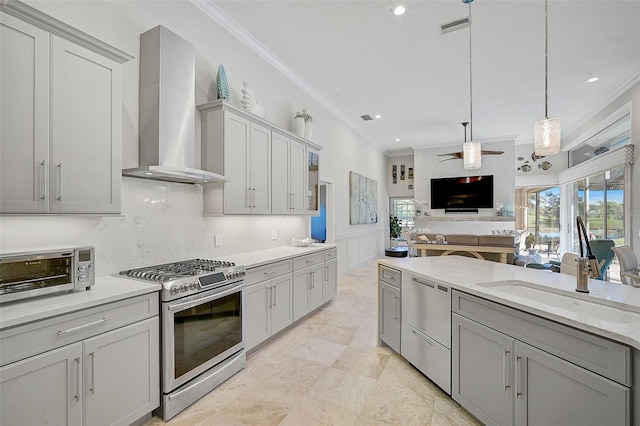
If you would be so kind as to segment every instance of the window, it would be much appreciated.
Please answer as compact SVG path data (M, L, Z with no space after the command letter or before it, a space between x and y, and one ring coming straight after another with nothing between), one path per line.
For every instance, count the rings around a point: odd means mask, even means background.
M558 252L560 236L560 187L551 187L549 188L537 188L527 190L527 202L526 229L530 234L526 239L526 248L542 255L545 261L554 260L558 260Z
M625 244L624 199L625 166L619 166L604 173L600 173L574 182L574 204L577 208L577 214L583 218L590 239L613 239L617 246ZM579 248L577 242L577 230L574 234L573 250L578 252Z
M401 198L390 198L390 215L398 217L403 227L414 227L415 205L413 199Z

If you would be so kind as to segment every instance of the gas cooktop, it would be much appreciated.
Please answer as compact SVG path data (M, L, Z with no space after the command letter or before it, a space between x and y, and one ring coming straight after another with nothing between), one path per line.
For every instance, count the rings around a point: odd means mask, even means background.
M233 262L204 259L192 259L183 261L121 271L119 276L135 279L160 283L163 287L162 300L166 301L186 296L242 280L246 273L246 267L237 265Z

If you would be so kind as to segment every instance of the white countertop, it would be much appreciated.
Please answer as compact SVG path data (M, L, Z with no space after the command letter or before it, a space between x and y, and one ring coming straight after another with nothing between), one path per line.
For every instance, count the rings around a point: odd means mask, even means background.
M590 294L576 293L576 276L537 270L459 256L433 256L412 258L391 258L379 259L377 263L426 277L445 285L508 306L626 344L640 350L640 289L620 284L590 279L589 284ZM540 297L535 301L523 296L518 296L496 287L486 287L477 284L508 280L521 281L568 292L578 300L594 301L606 305L618 307L630 321L624 322L617 322L613 315L608 320L605 312L596 316L564 309L550 301L548 305L544 300L545 292L539 292Z
M161 290L161 284L147 282L111 276L97 278L94 286L89 290L82 290L71 292L64 292L28 299L0 304L0 329L21 325L31 322L101 305Z
M281 260L292 258L337 247L337 244L315 243L311 247L306 247L282 246L270 249L266 249L242 253L238 253L220 258L219 260L228 261L232 261L239 265L243 265L249 268L256 267Z

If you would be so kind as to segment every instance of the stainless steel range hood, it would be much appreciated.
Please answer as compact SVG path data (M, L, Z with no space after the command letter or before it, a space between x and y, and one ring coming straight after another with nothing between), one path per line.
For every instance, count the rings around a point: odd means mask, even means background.
M141 167L123 170L123 176L183 183L199 184L228 180L219 174L194 168L195 128L195 47L181 37L162 26L158 26L140 35L139 116L139 163Z

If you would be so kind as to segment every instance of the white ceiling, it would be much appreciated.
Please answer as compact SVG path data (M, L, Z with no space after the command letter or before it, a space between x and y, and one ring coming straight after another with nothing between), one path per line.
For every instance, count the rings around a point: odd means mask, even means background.
M283 1L235 1L213 2L229 17L253 36L272 54L303 80L302 84L323 97L322 102L379 149L391 155L408 149L460 144L464 139L463 121L469 121L469 33L467 28L440 36L439 25L468 15L469 9L461 0L405 1L407 13L399 18L390 13L394 0L333 1L329 0ZM640 0L583 0L579 1L549 0L549 116L560 116L565 137L621 89L640 80ZM534 122L544 117L544 0L475 0L472 5L473 137L486 142L513 138L518 143L532 143ZM365 122L359 116L381 114L383 119ZM591 75L600 78L596 83L585 83Z

